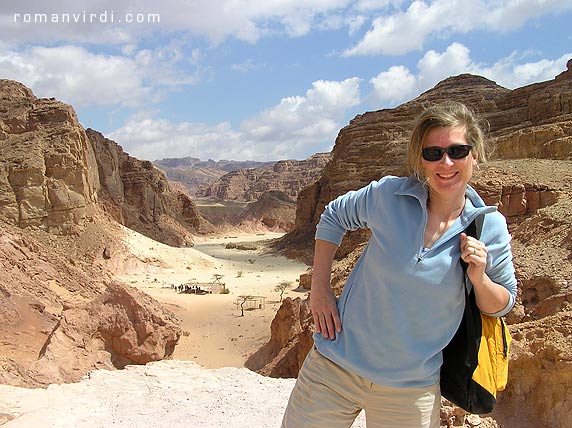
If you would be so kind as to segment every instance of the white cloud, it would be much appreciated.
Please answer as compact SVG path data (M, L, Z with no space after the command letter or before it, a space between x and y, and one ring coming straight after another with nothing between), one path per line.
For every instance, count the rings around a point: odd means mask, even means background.
M373 20L371 28L357 44L342 54L346 56L391 54L396 55L422 49L427 38L453 32L464 33L475 30L495 31L500 32L514 29L519 27L529 20L548 14L572 9L572 3L555 0L507 0L500 2L493 0L437 0L429 2L417 0L412 2L406 11L398 11L379 16Z
M278 0L273 1L243 0L239 2L235 0L191 0L184 2L173 0L143 0L136 2L120 2L108 0L61 0L56 4L47 5L39 0L21 0L17 2L1 2L0 7L0 39L19 42L26 41L33 41L45 43L49 41L67 41L88 42L98 44L118 44L131 43L153 32L166 31L181 31L207 38L217 44L229 36L252 43L266 34L285 33L293 37L304 35L328 18L329 14L347 8L352 0ZM61 17L63 13L81 15L80 23L25 23L23 17L27 13L39 13L47 13L50 22L52 15ZM146 16L156 14L160 17L159 22L139 23L125 23L126 14ZM107 12L107 22L100 22L99 16ZM97 14L94 20L89 17L91 13ZM84 11L87 15L87 23L83 17ZM20 14L19 18L15 20L15 14ZM109 21L113 12L113 22Z
M278 146L274 149L277 153L280 149L295 148L299 152L309 145L335 138L335 134L340 128L339 120L348 109L360 103L359 83L361 79L351 78L340 82L328 81L316 81L304 96L299 96L283 98L279 104L260 113L255 117L244 121L241 126L245 133L245 139L270 147L274 144L282 142L285 146Z
M241 134L232 130L229 122L223 122L214 126L198 123L174 123L164 119L144 118L138 117L128 121L125 125L106 136L115 141L123 147L125 151L140 159L154 160L166 157L184 157L189 155L205 159L218 155L222 159L228 159L240 154Z
M494 7L495 2L490 0L486 2L488 12L483 18L483 23L499 31L505 31L515 29L520 27L527 21L547 14L567 11L572 10L572 3L568 1L556 0L505 0L502 6L498 8Z
M203 37L217 44L230 37L252 43L267 35L286 34L292 37L304 36L314 30L336 29L347 26L351 33L364 24L363 15L377 14L372 21L372 27L358 44L346 51L346 55L398 54L421 48L428 37L445 32L465 32L477 29L504 31L520 27L526 22L540 16L572 9L572 2L557 0L418 0L407 2L403 0L276 0L271 1L249 0L191 0L184 2L173 0L143 0L136 2L120 2L109 0L61 0L56 3L37 0L21 0L0 2L0 40L17 43L38 42L45 44L53 42L76 42L100 45L116 45L131 44L159 33L175 33ZM44 23L24 22L23 15L28 13L33 19L34 13L46 13L48 17L77 14L81 22L57 23ZM147 22L130 24L125 22L127 14L143 16ZM100 22L104 13L108 22ZM410 5L404 10L400 9L404 3Z
M465 46L459 43L452 43L444 52L440 53L430 49L418 62L417 66L423 81L433 85L446 77L468 72L478 71L479 69L472 61L470 57L470 50Z
M349 30L349 34L352 35L357 33L367 21L366 17L362 15L357 15L359 16L350 17L348 25Z
M134 118L108 136L124 147L126 151L137 157L152 160L165 157L179 157L190 156L202 158L231 159L275 160L289 158L304 158L331 145L342 125L341 120L346 110L360 103L359 88L359 79L351 78L340 82L330 81L316 81L304 96L295 96L283 98L280 103L243 122L239 131L233 129L227 121L213 126L185 122L176 124L166 120L152 119L151 116Z
M250 59L247 60L241 63L232 64L231 67L232 70L237 71L243 73L247 73L251 71L256 70L262 67L263 67L263 65L255 62L254 60Z
M358 0L353 6L354 9L361 11L372 11L382 9L387 7L391 5L396 7L403 3L406 0Z
M443 52L429 51L418 61L416 74L403 65L390 67L370 80L373 89L368 98L385 107L392 107L414 98L423 92L431 88L440 81L450 76L466 73L484 76L502 86L512 89L541 81L550 80L566 69L566 64L572 53L567 53L554 60L547 59L525 62L527 56L514 53L507 58L503 58L491 65L479 64L471 59L470 50L462 44L453 43Z
M417 86L417 79L406 67L402 66L392 66L386 71L380 73L369 81L373 87L374 97L385 105L394 106L404 101L404 97L414 92Z
M17 80L31 88L38 97L55 97L76 107L99 105L119 105L129 107L137 106L156 101L160 99L165 88L172 86L194 83L198 77L191 73L185 73L177 64L182 61L181 53L169 47L163 47L153 51L147 49L136 51L131 45L127 52L133 52L134 56L108 55L92 53L82 47L69 46L50 47L36 46L21 50L0 47L0 74L5 78Z

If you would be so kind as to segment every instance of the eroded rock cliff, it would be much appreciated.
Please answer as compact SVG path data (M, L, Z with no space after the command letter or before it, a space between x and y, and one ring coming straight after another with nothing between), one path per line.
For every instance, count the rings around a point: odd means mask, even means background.
M92 215L99 188L99 179L94 153L83 129L79 124L75 113L72 107L52 99L37 99L29 89L17 82L0 79L0 218L21 227L36 226L59 234L75 234Z
M0 344L0 382L28 386L79 380L89 369L121 367L129 363L143 363L169 357L181 333L176 318L156 302L137 290L111 281L106 264L117 263L122 251L121 229L101 208L123 223L166 243L177 245L191 243L191 234L209 226L197 213L191 200L181 193L171 192L163 175L147 163L131 158L112 142L107 141L98 146L93 145L80 124L72 107L52 99L39 99L26 87L16 82L0 79Z
M320 177L323 169L331 158L330 153L318 153L305 160L286 160L278 161L274 165L256 168L239 169L223 176L216 182L203 191L197 193L198 196L211 197L223 200L255 201L265 192L274 190L282 192L296 200L300 191Z
M29 89L17 82L0 79L0 218L19 227L39 227L56 234L76 234L92 219L99 204L118 221L161 242L176 246L192 244L192 234L211 231L212 227L198 212L194 204L185 193L171 189L164 175L149 162L136 159L124 152L120 146L93 130L84 131L72 107L54 99L36 98Z
M192 245L192 234L205 233L213 230L213 226L199 214L194 203L187 194L170 186L164 174L148 161L141 161L129 155L115 142L106 138L99 132L89 129L85 132L93 146L99 174L100 184L99 198L103 207L120 223L160 242L175 246Z
M90 370L97 368L119 368L128 363L142 363L159 360L171 355L181 332L173 315L140 291L111 281L103 254L106 247L114 258L122 245L117 240L122 230L101 220L98 224L90 223L80 233L78 238L68 239L38 230L22 230L0 220L0 341L2 345L0 355L0 382L18 386L34 387L57 383L77 381Z
M238 218L236 223L258 222L268 229L275 230L289 231L294 228L296 211L296 202L282 192L274 190L265 192L254 202L248 205Z

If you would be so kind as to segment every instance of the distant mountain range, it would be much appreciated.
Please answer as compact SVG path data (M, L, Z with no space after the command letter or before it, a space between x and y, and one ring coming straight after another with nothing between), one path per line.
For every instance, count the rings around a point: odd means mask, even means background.
M191 196L195 196L200 191L205 189L210 185L226 174L233 171L251 168L262 168L274 165L277 161L264 162L223 160L215 161L211 159L204 161L200 159L191 157L185 157L181 158L166 158L154 161L155 166L163 171L169 180L177 181L183 184Z
M331 157L331 153L318 153L305 160L284 160L273 162L214 160L203 161L193 157L163 159L154 162L157 168L163 171L170 180L182 183L192 196L213 198L221 200L254 201L266 191L278 191L283 192L291 198L295 200L302 189L319 178L324 168Z

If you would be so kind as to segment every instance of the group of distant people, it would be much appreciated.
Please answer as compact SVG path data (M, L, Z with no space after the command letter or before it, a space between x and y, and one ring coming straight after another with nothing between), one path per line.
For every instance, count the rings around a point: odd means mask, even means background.
M183 284L177 285L171 284L171 288L174 289L180 293L201 294L205 294L209 293L209 291L202 289L200 286L196 285Z

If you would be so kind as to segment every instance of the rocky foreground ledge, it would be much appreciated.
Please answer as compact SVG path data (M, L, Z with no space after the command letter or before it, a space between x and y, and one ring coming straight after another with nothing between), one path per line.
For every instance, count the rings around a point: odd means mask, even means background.
M295 379L275 379L262 376L243 368L226 368L208 370L193 362L166 360L141 366L131 366L119 371L96 370L91 372L78 383L70 384L52 384L46 389L28 389L0 384L0 424L4 428L70 427L79 428L112 427L132 428L167 427L246 427L275 428L280 426L282 415ZM356 423L355 427L365 427Z

